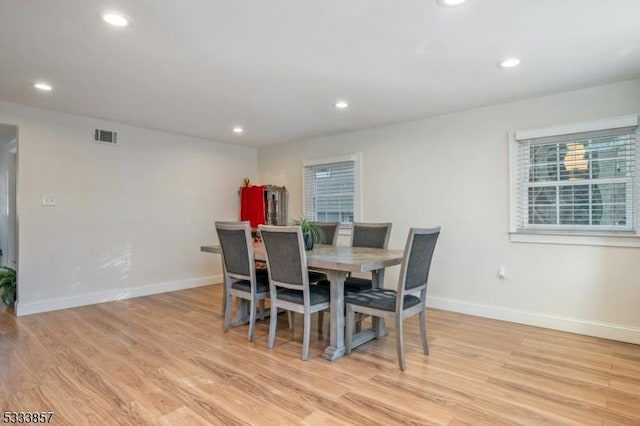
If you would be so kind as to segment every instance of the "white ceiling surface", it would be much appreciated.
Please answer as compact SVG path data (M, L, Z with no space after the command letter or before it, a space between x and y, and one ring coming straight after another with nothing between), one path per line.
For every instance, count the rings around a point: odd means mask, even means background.
M640 77L640 0L469 0L462 7L442 8L433 0L109 0L0 0L0 100L8 101L237 144L258 147L399 122L470 108ZM103 10L117 9L134 18L133 26L123 30L108 26L99 19ZM498 69L496 62L513 54L522 58L522 66L510 70ZM31 85L38 79L48 80L55 88L51 93L37 92ZM350 102L350 109L337 112L333 103L342 97ZM231 130L237 123L245 128L244 135L234 135Z

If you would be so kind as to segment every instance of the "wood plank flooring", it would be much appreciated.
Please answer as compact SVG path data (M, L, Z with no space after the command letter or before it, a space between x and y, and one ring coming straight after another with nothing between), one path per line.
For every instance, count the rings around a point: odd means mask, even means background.
M388 337L367 344L335 363L320 358L328 342L328 324L323 332L313 331L310 358L306 363L301 360L301 329L288 330L285 314L280 316L275 349L266 348L268 321L258 322L254 343L246 342L247 326L222 332L221 285L201 288L16 318L11 312L0 311L0 411L55 411L52 423L62 425L114 424L223 425L259 424L272 425L424 424L429 425L640 425L640 346L435 310L428 310L429 356L422 355L416 317L405 321L407 372L401 372L397 365L393 324Z

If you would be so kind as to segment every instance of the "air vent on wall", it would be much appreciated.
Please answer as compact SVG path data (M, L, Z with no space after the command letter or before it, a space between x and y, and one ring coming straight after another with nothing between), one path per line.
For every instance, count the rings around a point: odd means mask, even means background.
M94 141L98 143L110 144L117 145L117 132L113 131L99 129L95 129L94 134Z

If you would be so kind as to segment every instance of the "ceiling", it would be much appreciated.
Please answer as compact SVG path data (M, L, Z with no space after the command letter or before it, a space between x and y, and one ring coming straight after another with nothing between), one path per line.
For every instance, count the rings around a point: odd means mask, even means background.
M128 0L0 0L0 100L7 101L257 148L275 144L384 125L471 108L640 77L640 0L469 0L460 7L440 7L435 0ZM118 10L133 18L133 24L125 29L107 26L100 18L104 10ZM520 67L501 70L495 64L510 55L523 59ZM47 80L55 89L45 94L32 88L37 80ZM351 106L344 111L333 108L338 99L346 99ZM233 125L242 125L244 134L232 133Z

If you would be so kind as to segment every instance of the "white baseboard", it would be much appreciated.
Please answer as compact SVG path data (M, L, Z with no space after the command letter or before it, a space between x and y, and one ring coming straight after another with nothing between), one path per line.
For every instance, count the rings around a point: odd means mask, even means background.
M441 297L427 297L427 307L517 323L587 335L637 344L640 344L640 328L623 325L529 312ZM15 309L18 316L95 304L199 287L223 282L222 274L206 277L161 283L125 289L121 289L27 303L16 303Z
M517 310L488 305L472 303L454 299L439 297L427 297L427 303L428 307L494 319L552 329L614 340L640 344L640 328L625 325L586 320Z
M159 283L131 288L112 290L68 297L49 299L34 302L24 303L17 302L15 307L16 315L19 316L88 305L132 298L198 287L209 285L213 283L221 283L223 279L222 275L215 275L204 277L184 280Z

